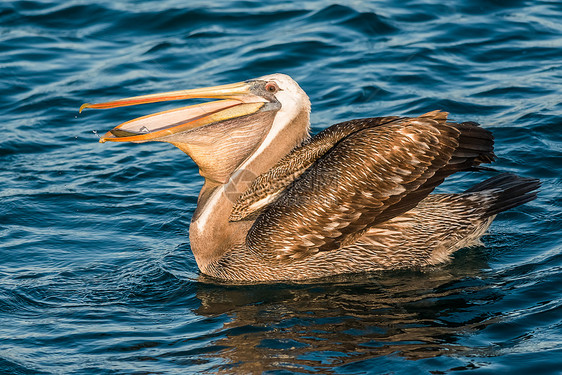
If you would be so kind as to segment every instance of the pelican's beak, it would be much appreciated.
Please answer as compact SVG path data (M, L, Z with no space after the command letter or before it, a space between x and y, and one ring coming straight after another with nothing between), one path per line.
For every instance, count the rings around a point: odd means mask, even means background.
M127 98L109 102L93 104L87 103L80 106L80 112L86 108L111 108L164 101L197 98L203 98L224 99L216 101L174 109L145 116L125 122L106 133L100 140L101 143L108 141L123 142L127 141L136 142L156 141L171 135L214 123L255 113L269 101L263 97L252 93L252 82L241 82L226 85L189 90L185 90Z

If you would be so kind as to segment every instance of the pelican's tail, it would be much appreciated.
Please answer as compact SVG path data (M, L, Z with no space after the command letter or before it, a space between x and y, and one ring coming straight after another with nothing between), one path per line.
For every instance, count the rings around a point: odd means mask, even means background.
M492 216L504 211L526 203L535 199L537 195L537 190L540 186L540 182L538 179L526 178L509 173L503 173L486 180L468 189L463 193L483 193L489 196L493 197L493 199L488 200L484 211L482 217L487 217Z

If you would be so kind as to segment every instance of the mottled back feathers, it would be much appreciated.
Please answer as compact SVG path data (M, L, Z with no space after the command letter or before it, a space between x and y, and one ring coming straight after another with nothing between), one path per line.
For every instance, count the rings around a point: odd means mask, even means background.
M493 160L493 138L490 132L473 123L446 123L446 112L434 111L416 118L389 117L349 121L330 127L296 148L269 171L258 177L247 192L241 196L234 209L231 220L257 217L246 238L246 245L266 259L279 261L302 258L320 251L335 250L351 244L371 227L403 213L414 207L450 174Z

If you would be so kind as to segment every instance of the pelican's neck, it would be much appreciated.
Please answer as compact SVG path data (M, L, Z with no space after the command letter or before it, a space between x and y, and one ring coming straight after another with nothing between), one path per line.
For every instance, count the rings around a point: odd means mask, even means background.
M285 113L282 108L276 116L267 135L253 153L247 155L243 162L235 170L226 183L219 183L207 179L199 195L198 206L193 216L190 228L190 237L191 247L200 269L205 271L207 265L221 257L224 253L237 244L242 244L252 222L229 222L228 218L238 197L247 190L256 177L272 168L280 159L286 155L298 144L308 137L310 113L310 107L306 107L298 113Z

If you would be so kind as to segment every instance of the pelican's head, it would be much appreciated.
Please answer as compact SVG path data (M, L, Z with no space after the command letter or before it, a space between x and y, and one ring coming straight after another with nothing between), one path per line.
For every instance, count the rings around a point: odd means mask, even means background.
M310 102L307 95L291 77L283 74L274 74L237 83L213 87L178 91L127 98L109 102L94 104L86 103L81 106L80 111L86 108L111 108L164 101L199 98L222 99L148 115L125 122L106 133L99 141L103 143L107 141L140 143L152 141L170 142L189 155L198 164L201 173L206 179L219 183L225 183L236 169L259 156L278 159L307 137L309 128Z

